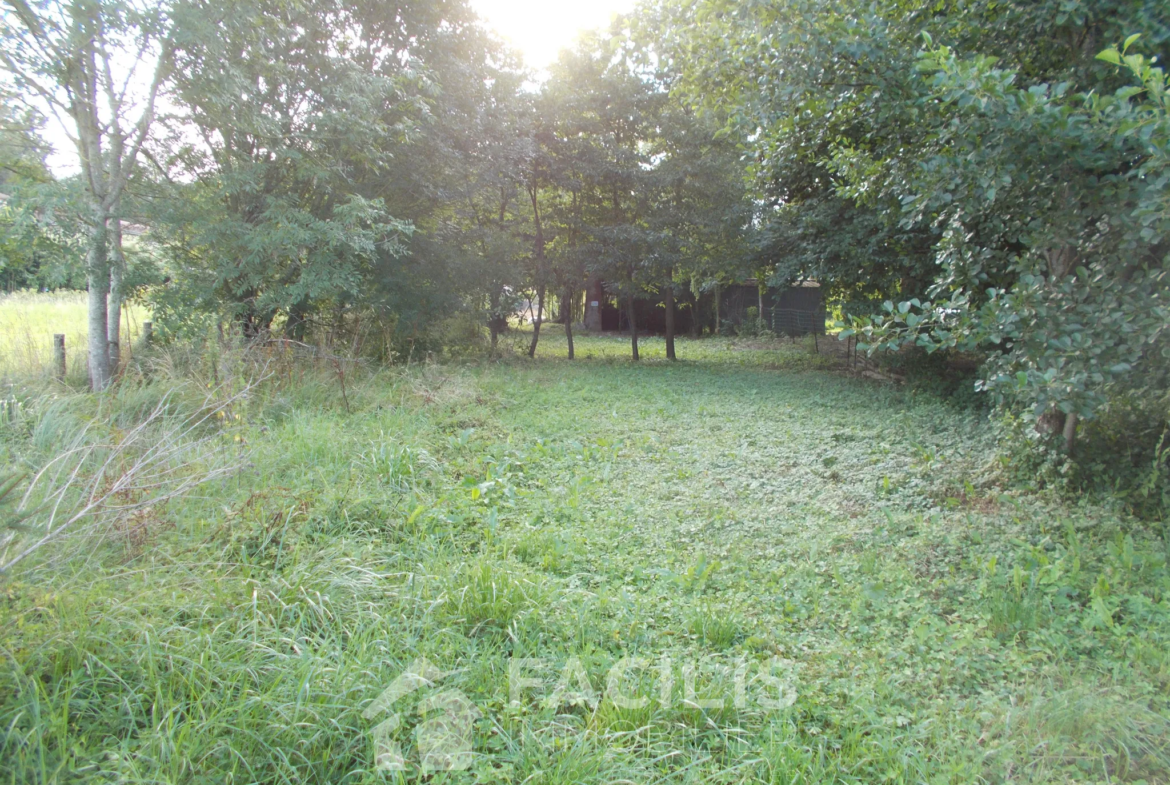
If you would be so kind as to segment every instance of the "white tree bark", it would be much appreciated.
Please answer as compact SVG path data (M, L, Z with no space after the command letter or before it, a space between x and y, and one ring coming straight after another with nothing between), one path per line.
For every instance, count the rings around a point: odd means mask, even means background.
M120 367L120 329L123 303L125 294L123 285L126 265L123 249L122 229L119 211L115 211L110 226L109 291L107 313L107 335L110 375L117 375Z
M87 261L88 311L87 329L88 333L88 361L91 388L95 390L105 389L111 377L107 337L108 294L110 281L107 248L107 223L103 210L94 216L94 225L91 230Z

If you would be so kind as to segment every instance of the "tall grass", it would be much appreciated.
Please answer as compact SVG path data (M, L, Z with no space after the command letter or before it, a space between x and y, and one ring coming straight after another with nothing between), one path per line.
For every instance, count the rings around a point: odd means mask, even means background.
M1100 509L1072 510L1002 497L975 475L990 438L984 423L955 409L825 371L815 346L701 340L680 345L685 362L650 361L632 365L621 338L582 336L575 364L555 355L564 343L541 340L549 358L387 368L346 361L280 341L246 347L218 341L139 352L110 391L97 396L44 385L12 419L0 418L0 461L45 467L83 431L100 434L109 450L161 407L178 423L200 415L206 390L240 391L263 367L267 378L207 427L250 458L245 470L154 506L131 537L20 564L0 585L0 782L248 783L785 783L1166 782L1170 777L1168 572L1158 539L1140 531L1108 551L1119 521ZM428 692L404 697L383 715L365 716L380 694L419 657L445 672L435 690L459 689L483 713L472 731L473 769L432 775L422 772L415 743ZM674 662L674 703L619 708L614 701L546 703L569 657L577 658L600 696L610 665L628 657ZM767 711L757 699L768 686L749 677L747 708L702 706L688 698L684 666L697 663L692 699L730 698L740 656L759 674L773 661L791 681L793 704ZM409 756L408 771L388 776L376 771L375 726L392 711L402 716L392 741ZM536 659L543 687L513 703L508 680L512 657ZM1020 612L1027 595L995 575L994 563L1035 575L1046 613ZM658 696L656 670L630 668L622 688ZM1050 530L1060 518L1083 533L1053 544ZM966 480L965 500L936 498ZM931 449L930 472L920 470L923 444Z
M72 383L84 383L86 376L87 305L85 292L63 291L48 293L21 291L0 295L0 382L10 382L23 378L46 376L53 372L54 352L53 335L65 334L67 364L67 379ZM143 321L150 319L148 311L134 303L124 306L122 330L123 357L127 357L141 335Z

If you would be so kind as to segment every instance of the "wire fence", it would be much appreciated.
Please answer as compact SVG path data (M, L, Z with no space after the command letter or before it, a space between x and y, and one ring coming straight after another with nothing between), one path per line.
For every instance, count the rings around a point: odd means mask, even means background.
M821 311L780 308L772 308L769 313L768 323L771 330L778 335L799 336L810 334L825 334L825 312Z

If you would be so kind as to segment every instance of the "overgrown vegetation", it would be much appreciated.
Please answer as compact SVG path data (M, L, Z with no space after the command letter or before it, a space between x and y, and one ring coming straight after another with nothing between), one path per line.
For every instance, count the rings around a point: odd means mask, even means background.
M752 279L781 289L814 280L863 349L959 353L978 368L972 383L1000 409L1016 449L1085 479L1061 485L1075 490L1113 488L1144 516L1161 515L1169 469L1158 443L1170 425L1161 391L1168 368L1166 249L1170 147L1165 60L1170 20L1159 2L979 2L925 9L900 3L783 2L747 7L729 0L651 2L582 38L539 78L478 20L467 3L285 3L278 0L99 0L81 5L55 0L36 7L18 3L6 10L0 57L6 76L0 159L0 281L7 287L87 287L87 375L99 390L120 371L122 310L130 297L148 300L163 340L200 339L210 328L343 346L381 360L423 357L481 342L495 350L508 319L523 309L534 319L527 353L535 356L546 320L598 330L608 305L619 307L637 360L639 301L661 305L667 357L674 357L675 318L683 314L693 334L726 332L717 302L721 285ZM49 111L67 119L75 135L81 177L55 177L41 135ZM1118 443L1122 421L1143 441L1135 451L1122 450L1106 484L1089 458ZM759 313L735 329L758 334L767 326Z
M0 771L12 782L372 782L380 779L491 782L1170 782L1170 528L1170 278L1170 83L1162 66L1170 42L1168 7L1152 0L989 0L924 6L892 0L649 0L574 43L546 72L534 73L460 0L387 3L327 0L9 0L0 11L0 584ZM835 314L837 339L811 334L764 312L768 287ZM55 171L44 135L49 114L68 125L79 173ZM68 362L51 352L64 333Z
M669 364L663 341L647 342L641 367L626 363L621 338L578 337L575 364L555 337L541 362L524 359L525 339L508 362L351 369L343 387L330 363L275 352L262 359L225 347L216 358L150 353L96 408L90 394L27 389L18 415L3 422L4 462L35 469L57 453L91 417L99 428L132 429L184 378L196 388L264 364L270 372L216 429L247 458L247 470L150 509L134 526L109 529L80 549L44 551L5 581L0 766L12 781L127 781L376 782L374 725L362 712L411 663L424 656L483 713L472 726L473 767L440 775L452 782L1159 781L1170 776L1170 622L1166 532L1107 509L1014 490L993 455L994 434L983 416L937 398L843 375L833 358L799 344L703 339L680 347L700 360ZM672 658L676 702L625 708L606 698L607 673L622 657ZM570 657L577 657L599 699L550 705L534 687L513 705L508 678L515 657L548 660L527 677L543 680L546 699ZM730 703L738 660L776 668L795 701L780 709L762 709L752 680L745 709ZM423 720L405 701L394 740L408 753L404 781L421 779L411 733ZM658 696L657 671L628 671L622 690ZM692 664L696 699L728 697L722 709L688 707L682 667ZM176 397L175 417L199 410L199 394Z

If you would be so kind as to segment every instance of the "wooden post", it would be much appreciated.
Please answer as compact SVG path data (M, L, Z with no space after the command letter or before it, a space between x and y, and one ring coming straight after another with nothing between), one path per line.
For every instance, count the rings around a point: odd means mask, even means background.
M144 321L143 324L142 339L144 345L149 345L152 339L152 335L153 325L151 321Z
M64 380L67 367L66 363L65 334L54 334L54 366L56 374L59 379Z

